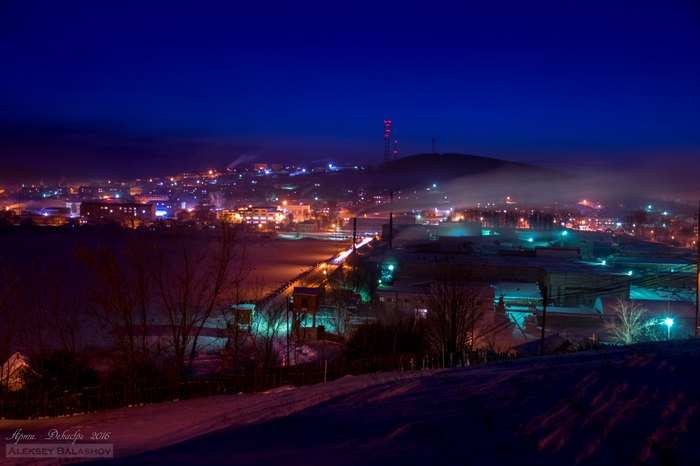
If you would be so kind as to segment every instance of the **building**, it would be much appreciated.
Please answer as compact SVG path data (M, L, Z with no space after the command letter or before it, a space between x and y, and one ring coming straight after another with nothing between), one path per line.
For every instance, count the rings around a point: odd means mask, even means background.
M413 279L395 280L391 285L381 284L375 292L377 314L381 317L389 319L399 319L425 317L428 311L428 304L434 283L431 276ZM494 288L486 283L464 283L464 292L474 296L479 313L483 312L489 319L493 317L495 297Z
M80 214L83 219L89 223L94 224L100 224L115 221L129 227L135 227L145 223L150 225L155 219L155 205L126 202L115 200L106 200L102 201L85 201L80 204Z
M304 222L312 219L312 213L310 205L304 205L300 204L298 205L286 204L281 207L286 216L288 221L295 223Z
M170 200L170 196L163 194L137 194L133 196L135 202L144 204L151 203L166 202Z
M317 334L317 324L316 320L320 307L320 288L295 287L293 291L292 314L292 332L295 338L299 340L316 340Z
M261 224L273 223L278 224L284 222L285 216L283 211L275 207L255 207L252 206L240 208L236 211L230 210L225 210L221 211L220 216L221 220L230 223Z

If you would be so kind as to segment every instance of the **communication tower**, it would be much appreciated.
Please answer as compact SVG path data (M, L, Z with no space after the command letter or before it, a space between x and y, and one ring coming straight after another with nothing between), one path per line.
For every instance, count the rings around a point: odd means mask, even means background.
M388 120L384 120L385 131L384 136L385 147L384 156L384 161L385 163L390 161L390 146L391 120L386 119Z

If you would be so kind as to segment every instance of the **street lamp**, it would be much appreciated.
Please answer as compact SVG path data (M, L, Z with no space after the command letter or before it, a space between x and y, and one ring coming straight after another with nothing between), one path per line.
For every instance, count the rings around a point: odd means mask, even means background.
M670 331L674 321L672 318L665 318L662 323L667 326L667 340L670 340Z

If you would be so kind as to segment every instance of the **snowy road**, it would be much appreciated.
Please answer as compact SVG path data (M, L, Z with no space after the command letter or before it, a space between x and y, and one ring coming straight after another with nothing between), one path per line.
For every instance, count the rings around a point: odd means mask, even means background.
M340 465L362 464L573 465L699 465L700 408L700 342L685 341L515 361L488 366L397 374L370 374L302 388L277 389L274 393L220 397L134 408L54 420L24 421L0 421L0 430L6 437L13 428L39 432L53 427L112 432L117 464L307 464Z

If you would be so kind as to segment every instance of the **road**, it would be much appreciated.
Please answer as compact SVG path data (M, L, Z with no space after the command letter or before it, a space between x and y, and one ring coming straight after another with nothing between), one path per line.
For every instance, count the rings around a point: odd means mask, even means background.
M352 252L354 248L350 247L327 261L319 262L307 270L302 272L298 276L283 284L258 302L258 305L285 305L292 294L295 287L317 287L323 284L328 275L332 274L347 258ZM356 243L355 248L358 250L370 243L374 238L364 238Z

